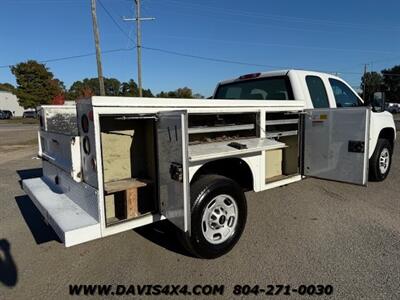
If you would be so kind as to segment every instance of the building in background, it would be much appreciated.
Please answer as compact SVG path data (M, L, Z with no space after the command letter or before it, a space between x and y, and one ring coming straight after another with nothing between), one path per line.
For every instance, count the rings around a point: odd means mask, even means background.
M14 117L20 117L23 115L24 109L23 107L19 105L18 100L18 98L13 94L9 92L4 91L0 91L0 110L8 110L12 112Z

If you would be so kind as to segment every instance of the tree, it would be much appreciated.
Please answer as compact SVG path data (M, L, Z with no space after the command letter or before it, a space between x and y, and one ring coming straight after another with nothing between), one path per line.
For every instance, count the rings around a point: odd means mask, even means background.
M151 91L150 89L143 89L142 91L143 97L154 97L154 96Z
M385 90L386 98L387 100L391 102L400 102L400 64L389 69L382 70L381 72L383 76L383 80L386 91Z
M79 81L75 81L71 86L68 92L68 99L74 100L88 97L100 94L99 83L97 78L86 78ZM138 97L138 87L135 81L131 79L127 82L121 82L114 78L104 78L105 92L107 96L123 96ZM146 89L148 90L143 90L143 97L154 97L150 89Z
M93 93L91 89L81 81L75 81L71 86L68 91L67 94L67 99L72 100L76 100L82 98L86 98L84 97L93 95ZM88 95L88 91L89 93L91 95Z
M6 83L0 83L0 91L4 91L13 93L15 89L15 88L12 84Z
M118 96L120 91L120 87L121 85L120 81L114 78L104 78L104 80L105 92L107 96Z
M139 95L139 91L138 86L134 80L132 79L131 78L128 82L124 82L121 84L120 93L121 96L138 97ZM143 89L142 91L143 97L154 97L150 89Z
M57 95L52 99L51 104L54 105L63 105L65 102L65 94L61 94Z
M198 99L204 99L205 97L199 93L195 93L193 96L193 98Z
M184 88L178 88L176 91L177 98L193 98L193 94L191 89L187 87L182 87Z
M364 85L365 87L365 95L361 96L366 100L371 100L374 93L380 91L383 83L383 79L382 75L376 72L367 72L366 74L362 76L361 81L361 90L364 91Z
M158 94L157 93L157 97L164 98L204 98L202 95L198 94L193 94L192 89L191 89L187 87L182 87L184 88L178 88L177 90L173 91L166 92L162 91Z
M39 105L44 104L50 104L53 98L58 95L64 93L65 88L62 82L54 77L53 73L43 64L41 64L34 60L28 60L27 62L23 62L11 67L11 71L16 78L17 86L14 93L18 98L19 104L25 108L34 108Z
M123 82L121 85L119 94L122 96L127 96L134 97L138 96L138 86L134 80L131 79L127 82Z
M73 83L68 91L68 99L73 100L89 97L95 95L100 95L100 90L98 78L84 78L86 79L76 81ZM106 95L111 96L119 95L118 94L120 83L117 79L111 78L104 78L104 82Z

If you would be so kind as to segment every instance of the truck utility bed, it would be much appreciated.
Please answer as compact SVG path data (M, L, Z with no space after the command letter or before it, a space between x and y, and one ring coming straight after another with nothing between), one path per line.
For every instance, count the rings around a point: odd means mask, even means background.
M265 111L301 111L305 102L296 101L208 100L105 97L93 97L79 102L78 109L74 106L43 106L39 112L41 123L39 135L39 155L43 160L43 177L24 180L23 187L50 226L55 230L60 239L67 247L150 223L165 218L186 231L190 225L189 218L182 222L182 214L187 215L190 207L182 203L189 201L189 167L219 158L240 157L258 157L266 151L286 148L286 143L260 136L260 121L264 122ZM83 127L83 115L91 117L86 119L88 130Z
M304 111L304 101L209 100L106 97L94 97L79 101L76 107L44 106L40 111L39 154L43 161L43 177L24 180L23 187L45 219L67 247L152 223L162 219L168 220L185 233L191 234L191 211L190 190L191 180L209 163L221 163L221 173L243 174L246 178L246 188L259 191L300 180L305 175L364 184L366 179L365 167L368 153L362 149L368 135L369 110L365 108L338 110L325 109ZM331 151L336 151L337 156L332 156ZM355 162L358 167L356 174L354 166ZM340 136L331 134L341 132ZM351 148L355 144L361 146Z

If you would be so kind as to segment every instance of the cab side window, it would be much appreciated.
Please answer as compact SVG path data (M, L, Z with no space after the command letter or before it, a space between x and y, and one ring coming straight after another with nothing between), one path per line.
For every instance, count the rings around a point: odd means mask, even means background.
M314 108L329 108L329 102L326 90L323 82L320 77L316 76L306 76L306 81L309 92L313 105Z
M335 79L330 78L329 81L335 98L336 104L338 108L343 107L353 107L362 106L362 104L358 97L355 94L347 85L340 81Z

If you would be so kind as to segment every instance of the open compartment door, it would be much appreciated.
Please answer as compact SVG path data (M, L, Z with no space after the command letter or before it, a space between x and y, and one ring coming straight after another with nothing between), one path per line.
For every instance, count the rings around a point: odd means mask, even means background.
M366 185L368 180L368 156L369 134L370 109L365 107L359 107L355 108L321 109L306 110L303 121L303 130L304 135L303 144L303 174L312 177L362 185Z
M189 187L188 164L188 136L187 115L187 111L169 111L167 112L162 112L158 114L157 129L157 146L159 193L159 205L161 214L179 228L185 232L190 232L190 202Z

